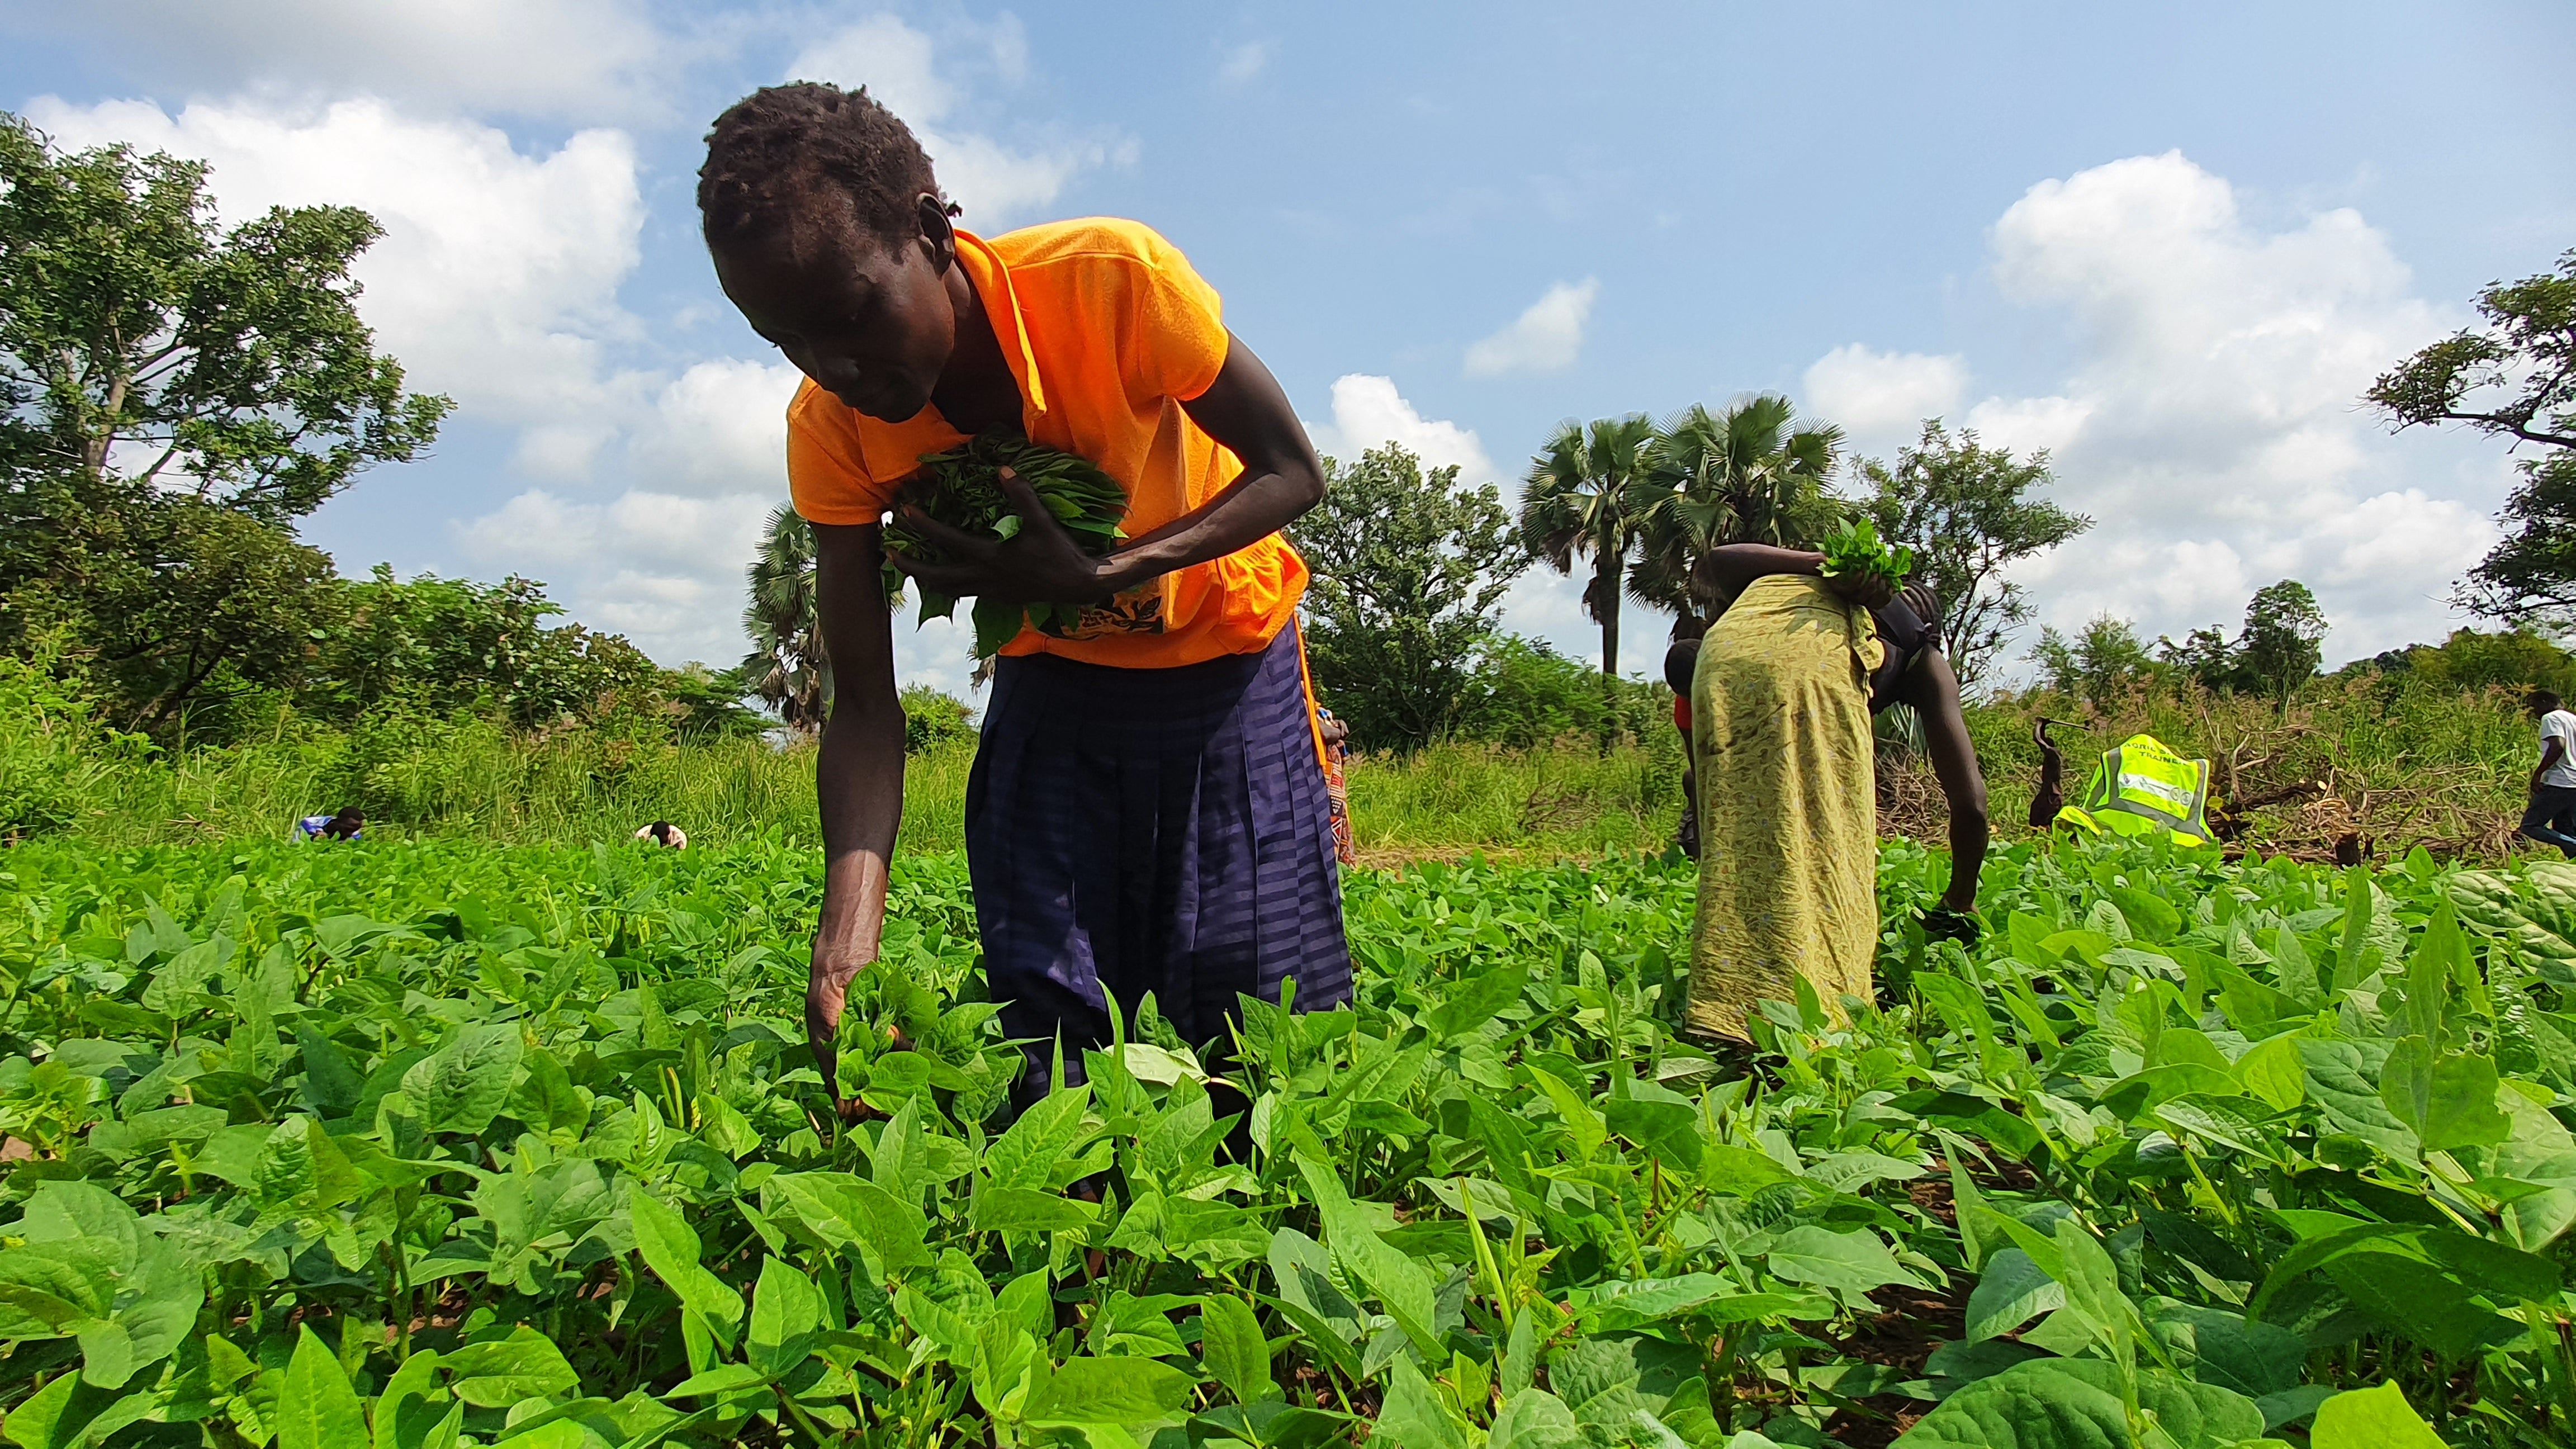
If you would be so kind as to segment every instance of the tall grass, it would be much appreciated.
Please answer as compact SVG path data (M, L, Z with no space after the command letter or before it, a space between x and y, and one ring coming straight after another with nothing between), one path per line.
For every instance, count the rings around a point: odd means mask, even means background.
M530 734L474 718L393 717L335 731L281 717L269 732L228 747L161 752L99 731L72 700L25 668L0 659L0 837L44 834L114 845L281 837L298 817L356 803L377 835L471 837L502 843L561 844L621 838L654 819L670 819L703 843L757 838L819 846L812 749L741 738L684 744L582 729ZM2187 688L2142 687L2092 703L2047 694L2002 699L1969 711L2000 836L2021 831L2040 763L2029 724L2042 714L2080 727L2061 731L2068 798L2078 797L2100 751L2140 731L2214 761L2221 793L2240 800L2309 780L2320 788L2256 814L2253 843L2322 850L2349 829L2395 854L2420 839L2453 851L2490 856L2515 848L2510 829L2533 753L2532 728L2511 693L2381 676L2314 684L2290 705ZM1586 738L1519 750L1466 742L1437 745L1405 759L1373 754L1351 762L1348 776L1358 844L1372 858L1481 849L1549 856L1661 850L1680 812L1681 742L1668 728L1606 750ZM901 850L923 854L961 850L971 737L908 758ZM1937 793L1919 762L1882 756L1882 830L1938 840L1943 830Z
M2524 783L2537 758L2536 728L2523 710L2520 692L2499 687L2469 688L2395 673L2314 681L2284 708L2271 699L2144 682L2092 702L2044 692L2000 699L1969 711L1970 730L1991 791L1991 813L1999 832L2022 829L2041 763L2030 726L2041 716L2072 725L2053 732L2065 758L2064 793L2078 800L2101 753L2137 733L2150 733L2184 754L2211 760L2214 786L2222 800L2255 800L2305 783L2316 787L2252 812L2252 844L2321 850L2347 830L2395 855L2420 841L2439 852L2492 856L2519 848L2511 829L2524 803ZM1922 834L1919 820L1896 821L1907 833ZM1898 761L1893 768L1923 774L1920 765Z
M560 844L619 838L658 818L678 823L696 843L765 838L802 846L820 845L812 747L738 738L689 743L618 737L580 729L531 735L477 719L376 719L349 731L318 730L284 718L269 733L235 745L159 753L126 748L110 767L70 743L77 722L0 709L0 770L16 759L31 773L67 780L45 833L110 845L279 838L299 817L357 804L375 835L471 837L511 844ZM1373 854L1494 848L1549 856L1661 848L1679 813L1679 742L1668 730L1661 739L1604 750L1588 739L1521 751L1471 744L1442 745L1405 759L1365 755L1348 770L1360 843ZM964 798L974 750L971 736L907 758L902 852L935 853L963 849Z

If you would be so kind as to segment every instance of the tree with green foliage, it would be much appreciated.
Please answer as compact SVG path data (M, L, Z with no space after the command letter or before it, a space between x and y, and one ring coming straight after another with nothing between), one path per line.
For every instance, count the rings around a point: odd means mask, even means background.
M1457 724L1476 656L1497 631L1500 600L1527 563L1495 486L1461 487L1456 465L1425 470L1411 451L1393 443L1369 451L1353 464L1327 458L1325 500L1291 526L1293 541L1313 572L1307 599L1307 645L1316 686L1365 747L1410 750L1447 736Z
M372 335L357 315L350 265L382 232L369 215L350 207L279 208L226 231L215 218L203 163L111 146L64 156L20 118L0 113L0 452L15 496L39 488L66 489L74 503L129 499L139 490L190 496L275 525L307 514L376 462L409 460L433 440L450 401L404 391L401 365L373 350Z
M311 654L312 630L327 624L328 557L293 540L290 526L376 463L412 459L433 440L449 401L404 391L401 366L378 352L356 310L350 264L381 233L366 213L343 207L278 208L226 230L215 219L204 164L112 146L63 155L24 120L0 112L0 646L25 651L43 633L66 665L96 675L116 724L164 730L210 695L288 683Z
M2292 694L2316 674L2329 624L2310 589L2295 580L2283 580L2258 591L2250 600L2235 651L2249 683L2272 693L2285 709Z
M1904 542L1915 551L1915 579L1930 586L1940 601L1942 646L1964 688L1972 688L1990 672L2017 631L2035 615L2026 587L2003 576L2010 565L2063 544L2092 527L2092 520L2034 496L2054 482L2045 450L2017 459L2009 449L1983 447L1972 429L1952 434L1937 419L1925 421L1918 443L1900 450L1893 464L1863 459L1858 470L1868 493L1862 504L1887 539Z
M905 716L905 753L920 754L974 740L976 736L972 707L968 703L929 684L917 683L903 687L898 696Z
M2051 627L2044 627L2031 656L2044 687L2096 704L2138 681L2155 677L2160 665L2129 621L2106 613L2096 615L2072 638Z
M2191 630L2179 642L2169 636L2160 636L2154 650L2156 662L2174 676L2196 682L2207 689L2232 691L2243 685L2247 677L2236 643L2230 640L2222 628L2211 626Z
M2417 644L2348 665L2337 677L2369 673L2409 676L2425 683L2462 692L2501 688L2518 694L2536 687L2568 697L2576 697L2576 656L2531 628L2515 627L2490 633L2468 628L2454 630L2441 645Z
M826 718L833 685L820 631L816 574L816 545L810 524L790 506L780 505L767 518L758 553L747 568L748 598L742 622L755 645L736 670L755 694L790 727L810 734L819 732Z
M1661 683L1614 677L1606 694L1590 668L1563 655L1543 641L1505 633L1490 640L1476 659L1454 736L1517 749L1544 747L1564 738L1646 737L1659 727L1669 732L1671 694Z
M1780 394L1761 394L1738 399L1718 413L1696 403L1661 423L1652 441L1637 532L1639 553L1627 587L1638 601L1679 615L1696 616L1709 602L1690 597L1690 572L1701 555L1717 545L1750 542L1797 548L1811 547L1845 523L1847 511L1826 489L1844 439L1839 427L1797 419L1792 401Z
M2485 323L2428 346L2374 383L2365 396L2399 428L2450 422L2536 450L2516 463L2521 479L2498 516L2507 534L2461 582L2457 602L2483 616L2564 625L2576 621L2576 248L2561 255L2556 270L2484 288L2474 302Z
M1617 674L1620 613L1626 576L1653 493L1646 486L1656 425L1645 413L1583 423L1570 419L1561 423L1526 470L1519 519L1519 537L1530 555L1571 578L1579 559L1589 559L1591 574L1582 595L1583 610L1602 630L1604 691Z
M591 718L623 708L654 708L682 689L622 635L596 633L578 624L548 625L566 612L537 582L513 575L497 586L425 574L401 581L382 563L364 580L340 580L330 622L311 630L317 646L295 700L308 714L344 721L392 707L429 714L490 713L523 728Z

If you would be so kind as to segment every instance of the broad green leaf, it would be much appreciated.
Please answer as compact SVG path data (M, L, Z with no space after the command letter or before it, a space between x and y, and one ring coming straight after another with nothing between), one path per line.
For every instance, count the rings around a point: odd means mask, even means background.
M1549 1099L1561 1121L1574 1136L1577 1162L1587 1162L1597 1155L1607 1139L1607 1129L1601 1117L1576 1089L1543 1069L1532 1067L1529 1073Z
M1083 1118L1090 1101L1087 1087L1059 1088L1021 1114L1017 1122L988 1148L984 1164L995 1187L1040 1190L1047 1185L1050 1172L1084 1134Z
M482 1132L510 1098L523 1052L522 1029L514 1022L461 1027L447 1044L406 1071L401 1089L419 1115L425 1131L474 1134Z
M2149 1330L2166 1349L2176 1369L2201 1382L2220 1385L2257 1400L2296 1388L2302 1379L2309 1350L2305 1338L2275 1324L2247 1321L2240 1315L2220 1308L2172 1304L2157 1309L2148 1320Z
M2307 1076L2308 1094L2320 1107L2328 1130L2362 1138L2397 1160L2412 1163L2420 1157L2420 1145L2412 1130L2390 1112L2379 1092L2379 1066L2389 1048L2384 1044L2300 1037L2295 1041Z
M2065 1305L2065 1291L2018 1248L2005 1248L1991 1254L1970 1298L1965 1317L1966 1339L1973 1342L1995 1337Z
M774 1256L765 1259L755 1288L744 1346L748 1360L770 1377L779 1377L805 1359L813 1347L815 1335L822 1325L823 1307L820 1293L808 1276Z
M1056 1311L1047 1273L1041 1269L1023 1274L1012 1281L995 1298L995 1316L1015 1323L1034 1336L1042 1339L1052 1335L1056 1328Z
M301 1328L279 1397L275 1428L277 1449L373 1449L362 1406L337 1356L307 1326Z
M1137 1425L1161 1422L1175 1417L1190 1401L1194 1385L1187 1373L1152 1359L1076 1357L1059 1367L1031 1389L1022 1414L1031 1425Z
M1881 1239L1865 1229L1838 1233L1814 1224L1791 1229L1774 1242L1765 1261L1774 1277L1862 1293L1894 1282L1922 1286L1914 1274L1899 1265Z
M919 1208L876 1183L845 1173L777 1174L767 1184L782 1194L797 1217L837 1251L865 1242L888 1272L930 1267L933 1259L926 1246L928 1220Z
M344 1116L354 1110L363 1093L365 1078L348 1056L327 1034L310 1025L298 1028L297 1040L304 1067L301 1095L306 1104L319 1114L334 1117Z
M1369 1318L1331 1281L1329 1250L1291 1227L1274 1231L1268 1255L1272 1276L1284 1301L1315 1317L1343 1342L1357 1342Z
M2440 901L2421 934L2405 968L2404 1031L2436 1043L2442 1039L2450 993L2456 978L2469 967L2466 939L2458 926L2455 909L2447 899Z
M2346 1391L2328 1398L2317 1408L2310 1436L2311 1449L2446 1449L2444 1442L2408 1403L2399 1387L2392 1380L2370 1389Z
M2456 1230L2411 1223L2362 1223L2305 1240L2275 1263L2248 1307L2248 1317L2259 1319L2277 1294L2306 1274L2325 1268L2349 1297L2392 1329L2455 1357L2465 1356L2508 1321L2475 1303L2470 1295L2483 1295L2492 1303L2509 1307L2528 1301L2548 1301L2559 1291L2560 1271L2550 1260Z
M2128 1449L2133 1443L2120 1386L2120 1367L2100 1359L2050 1359L2027 1361L1959 1389L1894 1442L1902 1449ZM2193 1382L2150 1368L2138 1374L2138 1401L2180 1449L2220 1449L2263 1434L2263 1415L2253 1401L2229 1389Z
M1474 975L1456 987L1444 1001L1429 1013L1426 1022L1436 1039L1445 1042L1466 1035L1519 1001L1530 977L1527 966L1516 963Z
M2459 1052L2436 1054L2430 1039L2418 1034L2401 1039L2390 1050L2382 1072L2381 1098L2394 1117L2412 1131L2426 1151L2489 1145L2502 1141L2511 1133L2511 1120L2495 1105L2499 1079L2493 1060L2485 1055Z
M2232 1068L2235 1076L2247 1092L2277 1111L2290 1111L2306 1101L2306 1072L2301 1060L2296 1035L2286 1033L2263 1040L2239 1057Z
M636 1245L650 1268L677 1294L683 1304L728 1329L740 1322L744 1312L741 1297L700 1264L700 1239L675 1210L638 1188L630 1194L629 1207Z
M2228 1070L2192 1063L2151 1067L2118 1082L2100 1096L2100 1105L2123 1119L2135 1123L2169 1100L2188 1095L2219 1097L2239 1094L2244 1090Z
M981 1231L1009 1233L1041 1233L1086 1230L1098 1217L1100 1209L1095 1205L1036 1188L988 1185L975 1192L972 1213L972 1226Z
M1495 1414L1486 1449L1571 1449L1582 1440L1581 1430L1569 1408L1553 1394L1541 1389L1525 1388L1510 1396Z
M0 1250L0 1339L44 1338L69 1334L80 1321L106 1317L112 1302L114 1275L119 1270L121 1247L114 1240L80 1240L27 1243L14 1249Z
M94 1183L53 1181L38 1183L13 1234L29 1242L81 1241L114 1245L119 1272L130 1267L138 1260L145 1236L139 1215L124 1200Z
M1392 1449L1466 1449L1467 1439L1410 1360L1400 1357L1393 1364L1371 1442L1383 1437Z
M83 1385L79 1374L64 1373L9 1411L0 1435L23 1449L68 1449L85 1425L112 1400L110 1393Z
M579 1387L579 1378L555 1343L533 1327L522 1324L503 1339L467 1345L441 1355L438 1366L452 1374L451 1390L460 1401L479 1408L508 1408L530 1398L546 1397L574 1391Z
M691 1376L668 1391L670 1397L700 1397L733 1393L767 1384L769 1376L749 1364L725 1364Z
M1280 1394L1271 1373L1269 1348L1253 1309L1240 1298L1218 1292L1203 1299L1201 1317L1201 1355L1208 1369L1240 1402L1247 1405Z

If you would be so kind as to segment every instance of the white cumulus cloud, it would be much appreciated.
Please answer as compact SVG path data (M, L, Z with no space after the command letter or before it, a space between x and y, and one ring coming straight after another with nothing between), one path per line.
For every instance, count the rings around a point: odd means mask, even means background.
M1468 346L1463 367L1469 377L1491 377L1517 373L1545 373L1563 371L1576 362L1589 316L1600 289L1598 279L1588 278L1578 283L1557 283L1507 327Z
M402 360L414 388L447 393L475 415L516 425L585 417L577 438L554 433L537 451L556 472L584 461L601 439L598 423L618 384L608 351L640 334L640 325L618 302L618 288L638 263L643 215L634 144L618 129L581 130L548 152L521 152L500 129L467 120L427 121L404 116L380 100L351 100L320 107L249 100L194 103L173 114L148 101L115 101L82 107L46 96L28 105L27 116L66 148L120 141L208 161L219 214L227 224L250 220L275 205L347 204L368 210L386 233L352 268L365 290L359 307L382 347Z
M437 108L585 120L666 117L672 81L702 45L658 26L644 0L441 0L437 4L353 3L349 0L90 0L85 5L33 7L36 23L84 35L111 34L122 59L182 93L249 91L281 100L365 94Z
M1355 373L1342 376L1332 385L1332 422L1309 427L1318 451L1348 463L1370 449L1392 443L1410 450L1429 467L1458 466L1460 482L1471 487L1498 481L1499 476L1476 433L1451 421L1424 419L1389 377Z
M2442 602L2451 583L2493 540L2489 515L2508 482L2505 459L2476 456L2457 440L2390 437L2358 400L2376 375L2456 322L2419 295L2384 235L2347 207L2269 225L2249 220L2231 183L2172 152L2129 158L2035 185L2000 217L1991 235L1992 279L2007 301L2063 318L2076 348L2072 370L2043 396L1989 395L1960 418L1992 444L2053 451L2060 501L2098 519L2093 532L2022 570L2050 620L2069 626L2100 610L2134 618L2148 636L2237 621L2251 592L2284 577L2310 584L2333 623L2328 663L2439 635L2455 623ZM1885 355L1845 347L1819 361L1808 380L1815 384Z
M1841 426L1857 443L1872 444L1890 438L1909 442L1921 420L1950 414L1966 390L1968 376L1965 360L1959 356L1880 352L1855 342L1835 349L1810 366L1804 376L1804 398L1811 417Z
M966 209L966 222L986 230L1051 204L1077 175L1106 165L1132 163L1138 151L1133 139L1119 135L1051 136L1035 147L1016 146L980 132L949 125L963 93L951 69L940 64L940 40L893 15L879 12L809 43L790 63L785 79L824 81L849 87L862 86L908 124L931 158L942 187ZM1015 19L970 33L970 64L987 66L1006 81L1016 79L1026 66L1025 39Z
M1499 485L1505 509L1516 513L1520 491L1519 470L1498 468L1475 431L1448 419L1426 418L1389 377L1354 373L1338 378L1331 389L1332 421L1307 425L1319 452L1350 462L1369 449L1392 443L1412 451L1427 467L1458 466L1461 486ZM1600 627L1581 612L1582 578L1567 578L1539 564L1524 572L1503 598L1501 619L1505 630L1543 639L1567 656L1597 665L1601 656ZM1630 603L1622 611L1622 673L1633 674L1658 664L1671 619Z

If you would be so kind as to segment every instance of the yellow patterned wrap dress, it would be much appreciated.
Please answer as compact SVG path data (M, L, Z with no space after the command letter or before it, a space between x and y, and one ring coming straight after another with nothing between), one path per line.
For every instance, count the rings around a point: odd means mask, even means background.
M1702 850L1686 1022L1694 1036L1745 1040L1745 1017L1760 1000L1796 1001L1796 978L1804 976L1825 1008L1840 1020L1843 996L1869 1000L1878 931L1875 891L1877 851L1869 679L1884 655L1870 611L1843 601L1815 576L1770 575L1752 582L1709 630L1698 653L1691 694Z

